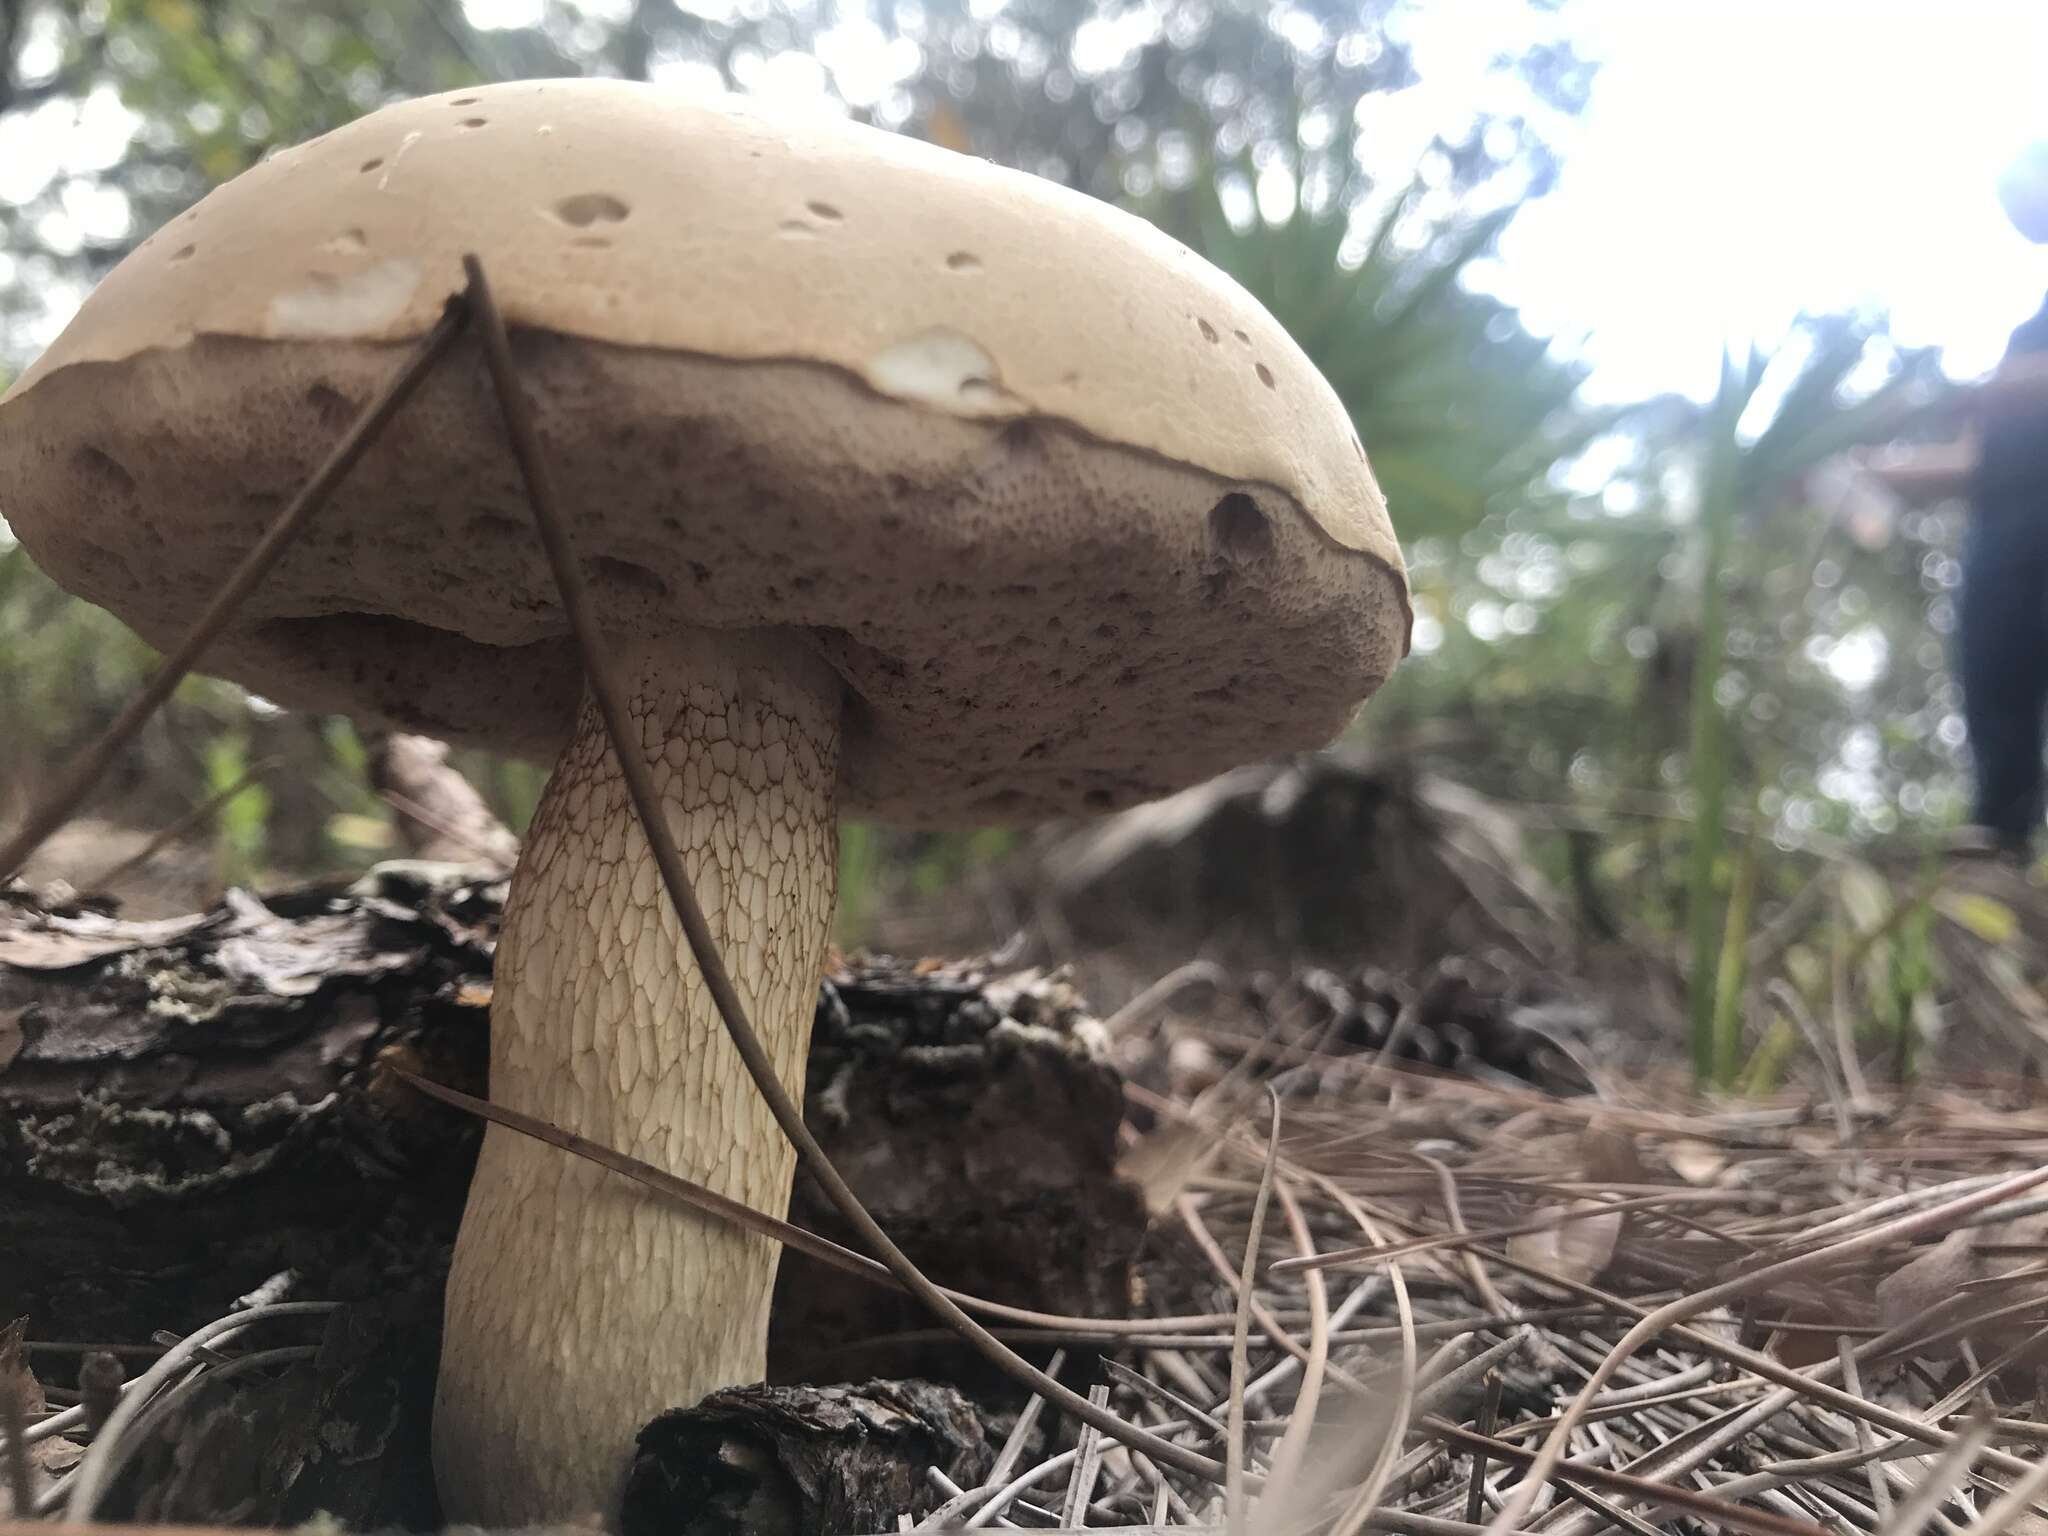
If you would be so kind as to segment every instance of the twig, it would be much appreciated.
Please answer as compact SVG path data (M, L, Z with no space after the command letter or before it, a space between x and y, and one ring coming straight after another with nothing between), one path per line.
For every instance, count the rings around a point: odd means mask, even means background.
M1230 1364L1230 1391L1226 1446L1226 1490L1227 1526L1232 1536L1244 1536L1247 1510L1245 1484L1245 1416L1244 1389L1248 1375L1248 1343L1254 1288L1268 1202L1272 1191L1282 1125L1282 1110L1278 1094L1267 1088L1270 1115L1267 1155L1254 1201L1239 1279L1238 1305Z
M1685 1488L1647 1482L1625 1473L1574 1461L1556 1468L1555 1477L1597 1488L1624 1492L1645 1500L1702 1517L1727 1528L1749 1532L1754 1536L1828 1536L1819 1526L1753 1510ZM1491 1456L1532 1468L1517 1489L1527 1488L1538 1454L1496 1439L1486 1442ZM1463 1427L1438 1418L1423 1421L1430 1431L1463 1447L1476 1448L1480 1437Z
M1102 1455L1102 1436L1093 1426L1084 1426L1079 1438L1078 1453L1061 1506L1060 1525L1074 1528L1087 1526L1087 1512L1100 1471ZM1106 1409L1110 1390L1106 1382L1090 1386L1088 1397L1096 1406Z
M1766 981L1764 990L1784 1014L1791 1018L1814 1055L1830 1105L1836 1120L1838 1141L1845 1147L1853 1141L1854 1123L1843 1080L1838 1076L1837 1065L1827 1040L1796 989L1782 977L1772 977Z
M1947 1499L1967 1476L1978 1454L1992 1436L1993 1426L1989 1415L1979 1413L1945 1450L1887 1522L1888 1529L1902 1536L1917 1536L1939 1505Z
M1373 1523L1386 1490L1393 1477L1414 1413L1418 1369L1416 1328L1410 1296L1402 1265L1397 1261L1387 1266L1401 1328L1401 1370L1394 1412L1389 1427L1371 1471L1336 1530L1339 1536L1353 1536ZM1377 1243L1383 1241L1369 1213L1353 1196L1336 1185L1316 1175L1318 1183L1328 1191L1369 1240Z
M1289 1427L1269 1461L1269 1477L1278 1486L1287 1487L1299 1473L1315 1423L1328 1354L1331 1325L1324 1276L1312 1270L1307 1280L1310 1315L1309 1358L1303 1367L1303 1383L1292 1407ZM1300 1204L1286 1180L1281 1180L1274 1187L1296 1247L1304 1254L1314 1254L1314 1240Z
M1572 1433L1582 1418L1590 1398L1642 1344L1659 1333L1730 1300L1766 1289L1827 1262L1865 1253L1892 1242L1949 1224L1962 1214L1990 1206L2048 1182L2048 1168L2039 1168L2011 1177L1956 1202L1894 1221L1824 1248L1769 1265L1665 1305L1639 1320L1618 1342L1565 1412L1544 1442L1528 1472L1489 1525L1490 1536L1502 1536L1525 1516L1543 1484L1559 1469Z
M1019 1414L989 1473L988 1482L1000 1482L1010 1477L1021 1458L1032 1430L1043 1413L1045 1401L1042 1395L1034 1394ZM1057 1378L1065 1363L1066 1351L1062 1348L1054 1351L1046 1366L1047 1374Z
M1229 978L1220 966L1211 961L1195 960L1184 964L1158 978L1122 1006L1104 1022L1104 1030L1113 1040L1158 1009L1169 999L1197 984L1205 984L1220 990Z
M1465 1508L1465 1520L1475 1525L1484 1513L1485 1479L1491 1451L1485 1445L1474 1450ZM1494 1435L1504 1382L1499 1370L1494 1370L1487 1375L1485 1392L1477 1422L1478 1433L1489 1440Z
M336 1302L282 1302L245 1309L205 1325L165 1352L150 1369L130 1384L78 1466L66 1505L67 1520L88 1522L103 1490L124 1432L156 1392L192 1364L198 1351L205 1345L238 1332L252 1323L286 1317L324 1315L337 1311Z

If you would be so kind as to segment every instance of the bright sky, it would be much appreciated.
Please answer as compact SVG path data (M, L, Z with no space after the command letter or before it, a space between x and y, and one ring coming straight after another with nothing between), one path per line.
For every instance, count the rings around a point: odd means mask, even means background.
M1771 338L1795 312L1870 303L1890 308L1901 341L1944 346L1952 373L1981 374L2048 288L2048 249L2030 246L2006 223L1993 192L1998 170L2027 137L2048 135L2048 0L1593 0L1571 0L1562 26L1603 67L1586 116L1543 123L1566 156L1559 188L1518 217L1487 282L1540 332L1570 339L1596 364L1591 394L1617 400L1674 388L1705 395L1724 339ZM1362 122L1375 163L1404 180L1434 133L1457 134L1475 110L1515 110L1528 104L1517 83L1489 71L1493 59L1533 35L1523 0L1434 0L1407 25L1423 84L1368 103ZM0 196L27 196L63 169L86 170L119 152L128 118L108 93L79 113L59 103L0 126ZM858 0L846 0L816 62L791 56L769 61L748 85L782 99L816 97L830 75L845 93L873 102L918 66L914 48L886 45ZM120 222L121 210L73 198L45 234L58 244ZM479 24L530 25L536 0L466 0ZM691 10L715 13L735 0L688 0ZM1090 37L1111 56L1130 40Z
M1604 62L1587 115L1552 127L1567 154L1557 191L1524 211L1509 231L1492 285L1538 332L1568 336L1587 330L1598 395L1623 399L1676 386L1703 397L1712 387L1722 337L1773 336L1798 310L1888 306L1902 343L1943 345L1949 372L1973 376L1993 366L2009 333L2048 293L2048 249L2028 244L2007 222L1993 190L1997 173L2026 139L2048 135L2048 0L1576 0L1566 24L1583 49ZM1497 0L1435 6L1415 35L1425 93L1467 97L1493 46L1480 14Z

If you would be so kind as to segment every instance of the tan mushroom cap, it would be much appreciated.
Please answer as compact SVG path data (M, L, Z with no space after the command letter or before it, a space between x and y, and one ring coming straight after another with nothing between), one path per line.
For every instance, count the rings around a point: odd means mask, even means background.
M677 626L803 630L849 685L842 793L847 807L927 823L1108 807L1165 791L1250 757L1326 741L1405 653L1410 621L1405 575L1384 504L1341 403L1280 326L1229 278L1143 221L1045 181L874 130L595 79L501 84L398 104L274 157L218 190L129 255L0 404L0 511L45 570L162 645L176 636L460 284L463 252L481 254L509 320L606 623L638 634ZM419 394L204 663L283 704L372 715L413 730L540 754L567 739L579 686L573 651L479 367L463 353Z

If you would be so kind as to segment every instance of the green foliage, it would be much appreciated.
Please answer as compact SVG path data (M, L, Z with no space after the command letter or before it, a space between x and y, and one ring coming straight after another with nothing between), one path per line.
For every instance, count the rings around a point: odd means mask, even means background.
M480 787L499 815L511 829L522 835L532 819L545 786L548 771L547 766L523 760L493 756L473 749L453 754L451 760L472 782Z
M1138 208L1235 278L1281 322L1323 373L1351 415L1405 542L1462 538L1501 504L1519 504L1555 464L1587 443L1608 419L1575 403L1584 368L1561 360L1504 305L1474 290L1468 279L1514 215L1512 206L1473 220L1424 217L1420 183L1391 198L1370 223L1359 218L1375 197L1369 179L1354 169L1316 208L1300 208L1283 222L1231 221L1224 209L1224 189L1250 178L1241 165L1198 180L1187 190L1142 201Z
M1736 1065L1734 1037L1739 1026L1734 1003L1747 907L1754 883L1754 852L1746 850L1737 900L1730 903L1726 924L1717 921L1716 883L1728 802L1727 725L1717 696L1725 648L1724 581L1738 508L1741 450L1737 428L1762 378L1762 359L1752 351L1747 369L1739 369L1732 354L1724 355L1720 390L1711 419L1707 469L1700 513L1705 548L1700 603L1699 664L1695 667L1690 730L1691 788L1696 814L1689 863L1687 904L1691 934L1690 997L1693 1066L1697 1079L1726 1087Z
M231 726L214 734L204 747L207 788L216 795L234 791L219 806L214 816L216 854L219 877L227 884L253 883L262 872L267 845L271 795L260 783L243 784L250 774L247 732Z
M842 819L839 831L839 898L835 914L835 939L845 947L859 947L867 938L873 921L875 901L884 873L882 834L870 823Z
M866 822L847 820L840 825L839 901L834 936L843 946L854 947L873 941L879 916L912 902L926 902L948 891L965 891L978 871L996 863L1016 846L1017 832L1007 827L982 827L959 832L901 832Z

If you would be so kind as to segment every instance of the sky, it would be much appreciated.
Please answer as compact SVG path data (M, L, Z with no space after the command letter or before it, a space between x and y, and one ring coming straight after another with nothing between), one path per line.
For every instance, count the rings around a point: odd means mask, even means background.
M1896 337L1907 345L1940 345L1951 374L1977 376L1995 364L2009 334L2048 294L2048 249L2028 244L2008 223L1994 193L1997 173L2027 139L2048 136L2048 0L1578 0L1567 12L1567 31L1602 66L1584 117L1550 125L1566 156L1556 191L1524 209L1508 232L1488 284L1540 334L1586 339L1594 395L1621 400L1676 387L1703 398L1712 388L1722 339L1771 338L1799 311L1876 305L1890 310ZM1425 95L1444 104L1412 111L1421 122L1483 92L1486 61L1521 9L1510 0L1458 0L1425 10L1413 38Z
M1492 66L1542 28L1560 28L1601 65L1586 114L1541 122L1565 157L1557 189L1522 210L1482 280L1536 329L1594 364L1588 395L1614 401L1675 389L1703 397L1712 389L1723 341L1770 340L1798 311L1872 305L1888 309L1901 342L1942 347L1949 372L1968 378L1992 367L2010 330L2048 293L2048 249L2027 244L2007 223L1994 195L1996 173L2028 137L2048 137L2048 0L1569 0L1559 21L1534 19L1524 0L1432 0L1401 23L1423 79L1415 88L1368 100L1361 118L1370 163L1404 182L1436 133L1458 134L1475 111L1526 108L1526 90ZM0 124L0 196L24 197L60 170L104 163L122 149L128 117L109 94L76 111L65 103ZM823 90L828 73L854 95L882 93L917 64L867 23L847 22L828 35L823 61L785 57L749 84L766 94L800 98ZM465 0L479 24L530 24L536 0ZM72 234L121 221L120 207L67 207ZM692 10L714 10L731 0L689 0Z

